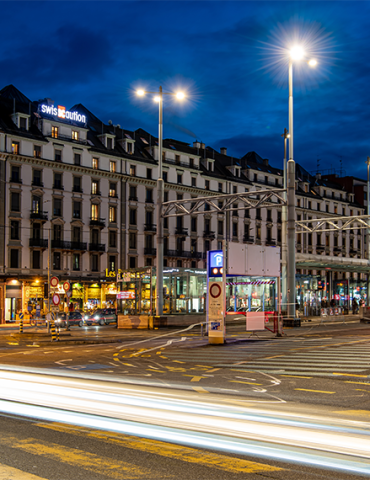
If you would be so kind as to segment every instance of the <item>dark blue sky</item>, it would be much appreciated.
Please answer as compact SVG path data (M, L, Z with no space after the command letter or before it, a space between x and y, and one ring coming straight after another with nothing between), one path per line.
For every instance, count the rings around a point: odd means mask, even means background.
M181 104L167 97L164 106L164 136L190 142L197 139L215 148L227 147L229 154L239 157L253 150L277 167L282 163L283 141L280 135L288 124L288 50L298 39L319 62L315 70L302 63L294 67L294 134L295 160L309 171L324 170L332 169L349 175L366 176L365 159L370 153L369 135L370 111L370 6L369 2L341 1L321 2L206 1L202 2L54 1L35 2L1 1L2 13L0 20L0 57L1 87L12 83L32 100L50 97L57 103L68 107L81 102L106 123L109 119L132 131L140 126L156 136L158 120L157 105L149 98L137 98L133 92L140 86L154 91L162 84L164 91L185 90L189 97Z

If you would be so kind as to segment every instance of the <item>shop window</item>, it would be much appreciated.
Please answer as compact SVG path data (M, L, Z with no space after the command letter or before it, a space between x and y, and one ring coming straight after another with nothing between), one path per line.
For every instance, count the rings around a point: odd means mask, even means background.
M79 132L77 131L72 130L72 140L77 141L79 140Z
M111 230L109 232L109 247L114 248L118 247L117 246L117 233L115 231Z
M33 156L36 158L41 158L41 146L37 145L34 145L33 150Z
M19 250L17 249L11 249L10 252L10 268L19 268Z
M19 154L19 142L17 142L13 141L12 143L11 150L13 154Z
M117 219L117 208L114 206L109 206L109 222L112 223L116 223Z
M116 271L116 256L112 255L110 255L108 261L108 265L109 271Z
M10 238L13 240L19 240L20 238L20 222L15 220L12 220L10 223L11 230L10 233Z
M55 152L55 161L60 162L62 162L62 150L58 149L55 149L54 154Z
M35 269L40 269L41 267L41 252L38 250L33 250L32 253L32 268Z
M109 190L109 196L112 197L117 197L117 184L115 183L110 183Z
M52 126L52 130L51 134L52 138L58 138L59 128L56 126Z
M54 198L53 201L53 213L54 217L61 217L62 215L62 199L58 198Z
M110 161L110 172L114 173L115 171L116 173L116 162L114 161Z
M94 253L91 257L91 271L96 272L100 271L99 270L99 255L95 254Z
M79 166L80 164L81 166L81 154L77 153L74 153L74 164Z
M81 219L81 206L82 206L81 202L77 201L74 201L73 204L73 218L77 219Z
M129 257L129 268L136 268L136 257Z
M81 258L80 254L73 254L72 259L72 265L73 271L80 271L81 269Z
M137 225L137 218L136 209L130 209L129 212L129 221L130 225Z
M10 181L16 183L21 183L20 172L20 168L21 167L12 165L11 168L11 176Z
M11 192L10 197L10 201L11 211L16 212L20 212L20 194L15 192Z
M99 159L97 157L93 157L92 160L92 168L94 169L98 169L99 167Z
M53 257L53 270L61 270L61 253L59 252L54 252Z

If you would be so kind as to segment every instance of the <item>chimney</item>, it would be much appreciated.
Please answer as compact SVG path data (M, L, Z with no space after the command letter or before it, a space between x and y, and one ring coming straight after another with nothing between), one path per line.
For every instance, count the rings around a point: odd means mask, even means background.
M198 143L197 139L194 143L193 141L193 147L195 148L199 148L197 149L201 148L201 145L199 141Z
M205 149L205 144L204 143L200 143L200 147L201 149Z
M269 160L267 159L263 159L263 162L264 166L268 166L269 164Z
M321 173L316 173L315 178L317 179L321 179Z
M227 148L225 147L221 147L220 149L220 153L223 155L227 155Z

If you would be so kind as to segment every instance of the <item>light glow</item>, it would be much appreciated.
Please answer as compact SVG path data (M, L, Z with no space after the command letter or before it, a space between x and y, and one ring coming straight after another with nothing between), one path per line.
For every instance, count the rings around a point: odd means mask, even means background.
M296 46L292 48L290 52L290 55L293 60L301 60L304 56L304 51L302 47L300 46Z
M313 58L314 59L310 59L308 63L309 66L311 67L315 67L317 64L317 60Z
M155 102L159 103L161 100L160 96L155 96L154 99Z
M136 91L136 94L139 96L143 96L145 95L145 91L142 89L140 89Z
M182 100L185 98L185 94L182 92L177 92L176 95L177 99Z

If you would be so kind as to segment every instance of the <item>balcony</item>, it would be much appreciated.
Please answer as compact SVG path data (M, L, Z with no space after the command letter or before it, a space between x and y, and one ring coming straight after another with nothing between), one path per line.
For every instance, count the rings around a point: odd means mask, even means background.
M152 224L145 224L144 227L144 231L151 232L156 232L157 228L156 230L156 225Z
M265 245L268 246L276 246L276 241L277 240L273 239L269 238L271 239L266 239Z
M31 184L33 188L34 187L44 187L44 183L42 181L38 179L34 179Z
M253 237L249 235L244 235L243 238L243 242L246 243L253 244L254 242L254 237Z
M175 235L182 236L188 236L188 229L182 228L176 228L175 231Z
M87 140L77 139L77 140L72 138L72 136L64 135L63 135L58 132L57 136L55 137L51 136L54 138L71 142L77 144L83 145L87 145Z
M183 162L179 161L174 160L176 159L171 159L165 158L163 161L163 162L168 164L175 165L183 167L190 168L194 169L199 170L199 167L193 164L194 165L190 165L190 163Z
M95 190L91 192L91 195L94 196L101 196L101 192L99 190Z
M30 213L30 219L34 219L46 221L48 220L48 213L44 211L31 210Z
M103 218L94 217L90 217L90 226L94 226L105 227L105 219Z
M9 181L11 183L13 183L22 184L22 180L18 177L14 177L16 176L12 177L11 177Z
M325 251L325 246L321 245L316 245L316 250L317 252L321 252Z
M199 259L203 258L203 253L201 252L196 252L180 250L164 250L164 256L171 257L189 258L194 259Z
M149 247L145 247L144 250L144 255L149 255L156 256L156 248Z
M72 191L72 192L77 193L83 193L83 189L79 186L73 186Z
M48 247L48 241L47 239L37 238L30 238L29 241L29 247L33 247L46 248Z
M138 201L138 197L136 196L129 196L129 201L133 201L137 202Z
M60 190L64 190L64 186L59 183L55 183L54 182L53 189Z
M214 231L206 230L203 233L203 238L205 238L209 240L214 240L215 238L215 233Z
M79 250L86 251L87 249L87 243L83 242L73 241L55 240L51 240L51 248L53 248L65 250Z
M105 244L95 243L89 243L89 251L100 252L105 252Z

